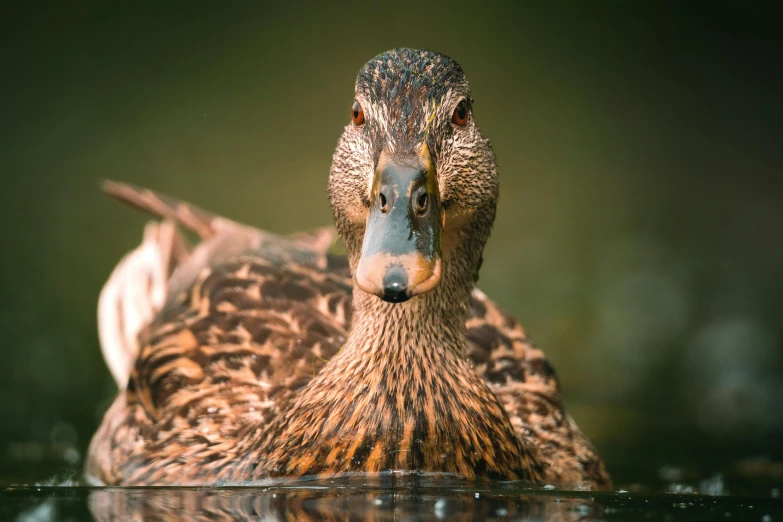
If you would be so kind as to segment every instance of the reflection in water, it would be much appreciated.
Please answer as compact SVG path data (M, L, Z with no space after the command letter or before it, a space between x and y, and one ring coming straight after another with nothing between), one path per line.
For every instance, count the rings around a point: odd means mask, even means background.
M304 486L272 487L190 488L111 488L92 491L88 500L91 513L99 521L122 520L192 520L196 521L231 520L474 520L554 520L558 521L597 520L604 510L590 498L548 495L542 492L514 489L457 486L453 487L373 487L314 483Z
M74 486L20 487L0 488L0 521L41 522L97 520L102 521L143 521L360 520L442 520L589 521L626 522L642 520L665 520L671 522L689 522L739 520L783 521L783 501L778 488L759 490L748 496L711 496L697 493L685 494L644 494L621 491L609 493L568 492L524 489L520 484L480 484L464 482L425 481L402 483L385 483L321 481L301 482L270 486L189 488L175 487L128 488L101 488Z

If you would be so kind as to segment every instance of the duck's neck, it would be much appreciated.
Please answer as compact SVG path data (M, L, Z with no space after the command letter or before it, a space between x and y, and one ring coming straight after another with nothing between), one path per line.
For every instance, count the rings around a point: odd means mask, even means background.
M466 344L466 324L472 281L463 280L450 273L451 267L445 262L442 282L435 290L402 303L388 303L355 287L353 293L354 315L350 332L341 356L373 365L384 365L396 363L407 365L422 363L437 365L439 358L464 357Z

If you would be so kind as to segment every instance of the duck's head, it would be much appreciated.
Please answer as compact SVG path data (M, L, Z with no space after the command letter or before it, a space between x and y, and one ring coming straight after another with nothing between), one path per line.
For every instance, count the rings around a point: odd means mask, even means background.
M494 219L498 190L496 162L489 141L483 137L473 119L471 93L465 74L457 63L442 54L422 50L396 49L377 56L364 65L357 78L350 122L345 128L334 155L329 181L330 202L338 230L345 242L356 283L362 290L390 302L402 302L437 288L445 273L454 278L471 279L477 275L483 249Z

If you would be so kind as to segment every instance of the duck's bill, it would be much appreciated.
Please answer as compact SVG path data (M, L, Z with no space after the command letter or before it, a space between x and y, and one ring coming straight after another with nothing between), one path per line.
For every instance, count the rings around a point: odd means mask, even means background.
M441 279L441 248L440 241L442 222L437 180L429 162L419 156L406 161L381 159L373 183L371 205L361 255L356 274L357 285L364 291L375 295L389 302L402 302L435 289Z

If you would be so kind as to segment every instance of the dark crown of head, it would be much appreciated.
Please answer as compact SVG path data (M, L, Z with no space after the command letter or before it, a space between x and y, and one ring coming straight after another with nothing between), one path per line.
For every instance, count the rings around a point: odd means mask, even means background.
M358 82L361 87L369 88L372 95L392 100L404 95L413 95L413 97L426 96L430 99L436 99L443 95L450 87L465 82L465 77L460 65L445 55L430 51L401 48L391 50L378 55L364 65L359 74Z
M464 74L460 66L447 56L435 52L402 48L389 51L376 56L361 69L357 81L357 90L372 102L382 104L386 109L382 116L386 121L382 127L370 122L368 131L372 141L380 144L376 151L376 156L385 144L393 144L392 149L405 150L419 143L423 137L432 114L428 112L437 107L448 91L456 88L462 95L467 95L469 88ZM437 153L437 144L433 142L430 146L433 153Z

